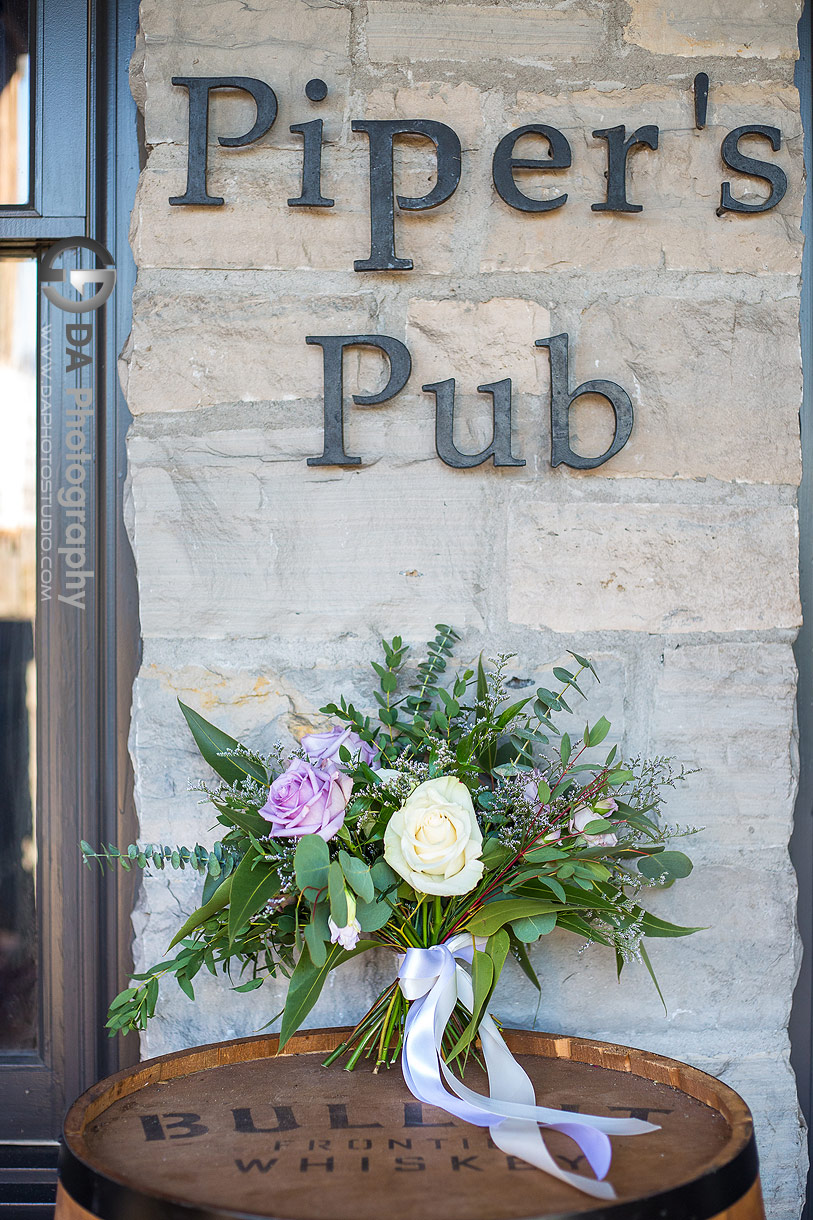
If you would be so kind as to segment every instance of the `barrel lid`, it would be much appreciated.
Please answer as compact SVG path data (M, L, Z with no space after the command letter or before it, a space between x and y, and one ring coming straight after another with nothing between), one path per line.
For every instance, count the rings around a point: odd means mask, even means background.
M565 1220L576 1216L584 1220L705 1220L730 1207L755 1182L757 1163L750 1112L735 1092L698 1070L660 1056L595 1041L508 1030L506 1040L533 1081L539 1103L570 1111L646 1118L662 1129L645 1136L613 1137L613 1162L609 1176L619 1200L604 1205L495 1148L487 1132L414 1101L397 1067L374 1074L364 1060L351 1074L321 1061L340 1040L343 1030L305 1032L289 1043L286 1054L275 1056L275 1038L253 1038L198 1048L146 1062L94 1086L72 1108L66 1118L61 1173L63 1185L78 1204L106 1220L223 1220L239 1216L297 1220L380 1220L390 1198L400 1220ZM547 1145L565 1168L586 1172L577 1147L561 1133L545 1132ZM470 1061L465 1081L480 1092L488 1092L483 1072Z

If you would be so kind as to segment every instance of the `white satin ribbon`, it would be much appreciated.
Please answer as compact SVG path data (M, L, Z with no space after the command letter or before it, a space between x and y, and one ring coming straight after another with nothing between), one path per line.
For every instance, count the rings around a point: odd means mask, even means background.
M442 1037L458 999L472 1012L473 992L471 977L460 963L472 964L474 948L483 949L485 941L462 932L440 945L423 948L409 948L401 961L398 978L401 991L410 1004L406 1019L402 1055L403 1077L412 1094L423 1103L439 1107L469 1123L489 1128L491 1139L503 1152L520 1158L584 1192L599 1199L615 1199L614 1189L605 1179L612 1158L608 1134L635 1135L659 1130L656 1125L636 1119L617 1119L585 1114L567 1116L560 1110L537 1106L533 1085L522 1067L513 1057L489 1014L484 1014L478 1030L488 1076L490 1096L484 1097L461 1083L446 1066L441 1053ZM560 1131L576 1142L596 1175L595 1179L562 1170L544 1144L540 1127Z

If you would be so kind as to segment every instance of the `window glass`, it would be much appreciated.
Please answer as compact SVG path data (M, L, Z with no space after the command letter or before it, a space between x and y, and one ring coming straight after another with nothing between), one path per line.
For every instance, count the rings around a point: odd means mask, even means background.
M36 888L36 776L35 723L36 685L34 646L36 591L36 437L37 401L36 378L36 260L0 258L0 526L0 1050L22 1050L35 1047L37 999Z
M29 9L27 0L0 0L0 205L26 204L29 200L30 134Z

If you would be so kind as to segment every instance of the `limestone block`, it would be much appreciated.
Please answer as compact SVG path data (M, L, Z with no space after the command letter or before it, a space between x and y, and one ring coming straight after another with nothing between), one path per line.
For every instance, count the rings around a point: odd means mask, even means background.
M484 302L453 300L430 300L413 298L409 304L407 322L407 345L414 351L413 372L418 385L454 376L460 391L472 394L479 383L488 383L510 376L518 388L535 389L538 379L535 339L549 335L550 311L533 300L494 298Z
M600 470L603 475L679 478L713 477L721 480L798 484L801 474L799 415L802 388L798 328L798 301L794 289L787 299L748 304L729 300L707 302L648 294L643 322L640 297L611 301L600 298L584 308L577 333L571 335L574 350L572 387L589 378L607 378L621 384L631 395L635 411L635 429L626 447ZM612 437L612 411L603 400L583 400L572 413L573 447L582 454L604 453Z
M693 96L688 83L585 91L568 94L518 93L515 106L503 106L493 142L512 128L537 121L563 130L572 148L572 168L548 172L520 171L517 182L534 199L568 194L568 202L553 211L531 214L516 212L493 192L483 227L481 270L544 271L583 268L594 272L624 267L798 273L801 255L800 215L804 186L798 92L780 84L714 85L706 129L694 129ZM788 174L789 188L783 200L766 214L716 216L722 181L730 181L733 195L750 203L765 197L764 184L726 169L719 152L726 132L749 123L773 125L782 131L783 147L775 155L766 140L752 137L742 141L742 150L758 159L775 160ZM592 138L592 131L623 124L630 133L646 123L661 127L658 151L642 148L628 156L628 199L644 208L639 214L594 213L590 206L605 199L606 141ZM517 156L546 156L548 148L540 138L530 137L517 144Z
M676 646L664 651L655 689L647 751L669 755L686 768L698 770L671 796L666 806L670 820L706 827L706 831L688 847L725 856L735 851L741 855L783 849L791 832L796 785L795 762L791 755L796 681L796 668L791 648L785 644L727 643ZM758 749L753 737L758 725Z
M186 90L170 83L173 76L241 76L258 78L273 87L280 108L274 125L262 143L301 145L301 136L289 136L288 125L317 117L335 120L337 105L341 115L348 86L350 15L349 7L332 3L315 5L303 0L267 0L246 6L229 0L206 0L190 5L167 5L158 0L147 0L141 6L141 30L146 43L145 83L145 139L149 146L169 141L186 143L188 130L188 96ZM255 119L254 103L248 95L215 90L210 99L210 142L219 136L247 133ZM326 102L317 107L305 99L304 86L312 77L324 78L330 89Z
M353 273L353 261L370 256L369 157L358 135L351 137L359 143L324 153L322 191L336 200L333 208L289 208L286 200L300 195L302 155L284 148L212 149L209 158L208 191L226 202L218 207L169 206L168 199L182 193L186 182L186 148L167 144L154 149L142 174L131 222L131 240L138 267L227 268L275 268L293 270L338 270L348 272L360 286L378 273ZM399 256L412 258L416 270L438 275L467 265L469 250L456 242L457 226L465 223L469 204L464 191L458 191L447 203L423 212L396 212L396 250ZM433 156L427 147L406 150L398 165L398 191L420 197L430 190L434 180Z
M631 16L625 28L624 39L655 53L688 56L735 56L740 58L793 59L798 55L797 25L801 5L795 0L748 0L736 7L718 3L710 4L701 0L682 0L678 5L660 0L630 0Z
M174 271L146 271L139 276L134 299L133 347L129 365L128 401L133 414L183 411L225 402L280 401L323 397L322 349L305 344L306 335L375 333L376 300L372 294L313 296L307 300L277 291L271 276L261 273L204 272L187 275ZM383 358L352 348L344 358L347 389L361 384L369 369L371 381L380 374ZM290 407L284 415L285 426L292 424Z
M797 535L795 510L789 507L661 504L558 504L537 502L518 505L513 509L509 566L508 617L513 622L556 630L613 630L679 633L698 631L768 630L799 625L800 617L796 576Z
M552 8L516 11L494 5L463 5L446 3L440 8L422 3L402 3L391 0L369 0L365 33L367 52L372 63L395 63L416 60L449 60L475 62L491 58L552 66L560 61L589 59L600 52L606 37L602 19L593 13L571 7L564 11Z
M482 147L485 133L485 120L484 109L491 104L491 99L480 89L465 81L455 84L445 81L417 82L389 84L385 80L369 91L356 88L350 99L352 116L378 120L413 119L419 117L444 123L456 132L464 150L470 151ZM433 13L433 19L437 19L438 13ZM396 140L396 151L400 144Z
M264 461L262 453L217 453L217 437L174 438L165 450L160 442L141 440L131 446L135 536L141 586L143 635L227 637L263 635L271 628L281 635L299 635L306 622L308 631L354 631L360 621L388 628L392 620L423 633L427 623L452 620L462 628L480 625L501 578L500 554L482 546L483 536L498 535L503 527L501 502L481 485L438 466L416 469L407 481L394 482L390 465L381 463L364 471L310 468L277 457Z

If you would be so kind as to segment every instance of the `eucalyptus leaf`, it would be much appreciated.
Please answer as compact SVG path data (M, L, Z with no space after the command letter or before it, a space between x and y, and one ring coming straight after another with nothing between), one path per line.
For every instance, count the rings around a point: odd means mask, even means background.
M652 856L638 860L638 870L649 879L657 878L665 874L670 878L683 878L688 876L692 871L693 866L691 860L683 853L676 851L665 850Z
M370 868L364 861L340 849L338 859L345 878L349 886L363 902L372 902L375 897L375 888Z
M557 919L556 913L550 912L526 917L512 921L511 925L515 934L519 940L525 943L533 943L542 936L551 932L556 925Z
M356 908L356 918L363 932L371 932L379 930L386 924L392 915L392 909L387 901L380 900L369 903L358 901Z
M320 835L310 834L300 838L294 857L294 866L297 886L307 899L312 903L327 890L330 861L327 843Z
M337 859L330 863L328 875L328 885L331 917L337 927L344 928L349 922L348 906L343 871Z
M324 940L320 935L315 923L311 922L306 925L304 932L304 937L312 963L317 967L321 967L325 963L327 955L327 948Z

